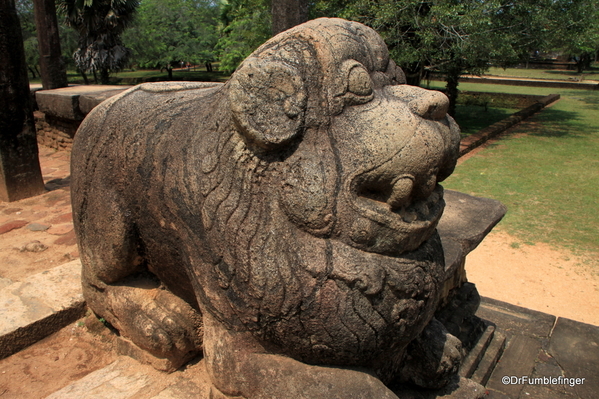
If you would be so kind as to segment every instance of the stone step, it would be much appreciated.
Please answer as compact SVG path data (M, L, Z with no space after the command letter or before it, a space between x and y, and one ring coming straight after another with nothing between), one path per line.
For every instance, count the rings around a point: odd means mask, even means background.
M89 374L77 381L49 395L44 399L77 399L81 398L92 399L179 399L206 398L210 397L210 384L202 361L197 362L187 365L184 369L168 374L156 370L150 366L141 364L133 359L126 356L120 356L116 361L105 367Z
M501 331L496 330L489 345L486 350L484 355L479 363L477 368L470 378L481 385L486 385L505 349L506 337Z
M493 338L495 331L495 325L488 325L476 344L464 360L460 368L459 375L462 377L469 378L473 375L476 370L486 351Z
M81 264L79 260L75 260L31 276L20 282L4 282L0 287L0 342L0 359L7 357L44 338L84 316L86 308L81 289Z

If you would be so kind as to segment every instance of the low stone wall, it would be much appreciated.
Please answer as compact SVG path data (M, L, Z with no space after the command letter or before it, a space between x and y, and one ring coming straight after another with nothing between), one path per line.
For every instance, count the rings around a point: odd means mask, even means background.
M71 150L73 139L78 128L84 118L92 109L103 101L126 90L130 86L79 86L75 85L65 88L41 91L39 87L32 87L32 96L37 109L34 113L38 143L58 150Z
M483 144L490 139L495 137L506 130L544 108L546 106L556 101L560 98L560 94L552 94L538 100L538 101L524 109L513 114L507 118L462 139L460 145L460 152L459 156L463 156L474 149Z
M38 144L59 150L71 150L73 139L81 121L67 120L50 116L38 111L34 111L34 118L36 126Z
M599 84L595 83L576 82L558 81L538 80L528 79L530 80L494 78L478 77L460 77L459 82L462 83L477 83L486 84L509 85L517 86L540 87L553 88L574 89L595 90L599 90Z

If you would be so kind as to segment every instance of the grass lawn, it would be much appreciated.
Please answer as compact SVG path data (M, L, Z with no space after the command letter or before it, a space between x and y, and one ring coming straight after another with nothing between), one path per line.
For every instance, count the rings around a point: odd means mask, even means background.
M551 244L565 246L576 251L586 251L599 252L599 92L595 91L474 84L460 84L460 90L545 95L558 92L562 99L514 128L511 133L475 156L462 163L443 185L447 188L500 200L508 207L508 213L500 225L506 231L519 237L525 242L545 242ZM440 87L443 82L433 82Z

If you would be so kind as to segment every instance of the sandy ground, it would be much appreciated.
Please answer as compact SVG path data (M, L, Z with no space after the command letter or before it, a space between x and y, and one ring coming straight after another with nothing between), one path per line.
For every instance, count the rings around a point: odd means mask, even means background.
M466 269L468 280L475 283L481 295L557 316L564 317L599 326L599 270L590 265L594 262L589 262L596 254L575 255L566 249L553 247L542 243L527 245L517 238L509 235L499 229L488 235L485 239L466 259Z

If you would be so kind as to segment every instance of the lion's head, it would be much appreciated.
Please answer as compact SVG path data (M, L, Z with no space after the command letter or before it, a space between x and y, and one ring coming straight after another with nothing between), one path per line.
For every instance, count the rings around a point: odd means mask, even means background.
M262 341L274 345L274 349L307 362L347 365L373 365L384 378L397 363L405 347L431 319L437 300L444 255L435 229L444 208L443 192L438 183L452 173L458 153L459 129L447 114L448 100L443 94L406 85L404 73L389 58L385 44L373 30L361 24L335 19L318 19L299 26L270 39L243 62L223 89L234 128L221 128L218 138L210 138L202 150L202 221L214 254L197 273L199 291L208 310L230 327L252 330Z

